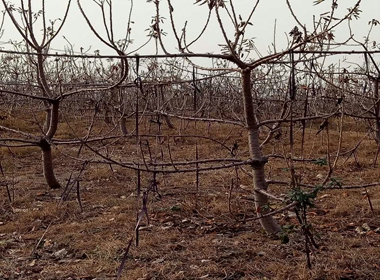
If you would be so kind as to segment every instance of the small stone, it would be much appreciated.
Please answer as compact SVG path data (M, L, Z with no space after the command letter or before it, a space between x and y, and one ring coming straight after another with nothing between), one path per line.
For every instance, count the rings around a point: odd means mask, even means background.
M68 252L67 251L66 249L62 249L58 251L57 251L54 253L53 254L54 257L58 258L62 258L66 256Z

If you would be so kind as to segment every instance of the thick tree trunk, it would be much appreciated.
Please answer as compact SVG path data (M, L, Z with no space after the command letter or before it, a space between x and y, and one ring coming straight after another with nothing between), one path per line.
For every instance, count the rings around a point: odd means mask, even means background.
M57 131L59 118L59 101L52 102L52 108L47 110L47 115L46 124L48 124L47 130L46 134L44 138L40 140L39 145L41 149L42 153L43 173L46 181L48 185L51 189L56 189L61 187L55 176L53 166L52 155L51 150L51 146L49 142L53 137Z
M259 128L256 121L256 118L253 106L253 101L251 93L251 83L250 79L251 69L244 69L242 72L242 87L246 125L248 136L250 155L251 159L255 161L252 165L253 185L255 190L267 190L267 184L265 178L265 172L264 167L268 159L262 156L259 140ZM268 205L268 197L258 192L254 192L255 204L256 210L259 217L266 214L270 211ZM272 216L259 218L259 220L263 228L268 234L273 235L278 233L282 230Z
M54 172L52 160L51 146L49 142L45 139L41 139L39 145L42 151L43 171L44 176L48 185L51 189L57 189L61 187L61 186L58 182L54 174Z

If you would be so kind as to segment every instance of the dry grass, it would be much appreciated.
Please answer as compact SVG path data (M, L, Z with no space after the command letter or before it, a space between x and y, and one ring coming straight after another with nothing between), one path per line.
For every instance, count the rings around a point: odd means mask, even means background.
M280 224L289 230L290 243L285 244L267 237L257 221L246 222L235 220L255 216L250 189L235 188L231 193L230 203L233 214L228 211L231 179L235 178L234 169L200 173L200 189L196 193L195 174L158 175L160 198L152 193L149 197L148 207L151 224L144 223L139 235L139 247L133 246L127 259L122 279L342 279L380 279L380 236L373 231L360 235L354 229L366 223L373 229L380 227L380 191L375 188L369 189L374 212L372 213L362 189L354 190L332 190L322 192L315 201L316 207L309 210L309 219L313 226L320 248L312 253L313 268L309 270L306 265L303 237L296 218L280 214L276 216ZM0 279L116 279L116 273L129 240L134 234L136 215L141 206L136 196L136 173L116 166L89 164L84 171L80 183L83 208L81 213L74 189L65 201L60 200L61 191L47 191L42 176L39 150L34 148L14 149L13 155L2 148L1 159L6 181L15 199L9 203L5 186L1 186L0 203ZM359 166L352 157L340 159L333 177L346 185L380 181L378 169L372 166L376 148L375 142L365 137L357 152ZM188 137L174 137L160 142L153 138L147 138L154 152L168 160L169 154L167 147L170 143L172 156L176 160L195 159L195 144L198 144L200 158L227 157L229 152L213 141ZM206 125L176 122L177 129L182 128L181 135L216 135L216 139L231 147L236 141L239 145L239 157L248 157L245 135L242 129L225 125L213 124L209 130ZM82 165L65 155L75 156L80 148L76 146L59 146L54 152L57 177L63 181L67 180L72 172L77 175ZM307 140L304 149L304 156L314 158L326 157L326 133L315 137L317 127L313 126L306 132ZM131 160L136 158L137 149L134 145L134 139L125 138L115 142L109 141L108 152L117 159ZM295 163L295 169L302 182L316 185L322 181L317 175L327 173L327 168L310 163ZM288 167L283 160L271 158L267 166L267 174L270 179L285 180L289 177ZM356 132L359 124L350 123L346 126L342 151L348 151L365 135L365 131ZM80 122L61 126L58 134L60 138L70 138L73 134L84 135L88 123L80 127ZM287 134L282 139L274 141L263 149L268 154L288 154ZM337 149L337 131L330 129L331 153ZM273 185L271 191L279 195L289 192L286 186ZM239 172L241 184L250 186L251 179L243 172ZM95 128L93 136L113 130L108 126ZM146 122L142 133L155 133L157 129ZM146 187L152 178L150 174L142 173L142 185ZM83 158L94 156L85 147L80 153ZM177 135L178 131L164 128L162 134ZM301 132L296 132L296 140L299 144ZM300 144L295 147L296 154L300 155ZM102 145L92 144L99 149ZM39 130L34 126L34 134Z

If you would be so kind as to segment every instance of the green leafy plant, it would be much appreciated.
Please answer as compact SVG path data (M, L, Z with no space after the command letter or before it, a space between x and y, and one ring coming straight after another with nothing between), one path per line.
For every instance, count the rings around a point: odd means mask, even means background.
M291 201L294 202L298 202L298 205L295 207L301 209L301 208L314 207L313 201L317 196L318 192L323 188L319 186L318 186L314 188L312 192L306 192L303 190L299 188L295 188L290 191L289 196Z
M301 226L302 233L305 238L305 249L307 260L307 264L309 269L311 269L311 265L310 254L312 248L316 248L320 247L315 243L314 236L312 229L312 225L308 222L307 215L307 211L309 207L314 207L314 200L318 194L323 188L317 185L311 192L307 192L298 187L291 190L289 194L289 197L292 202L297 202L297 203L294 209L297 219Z

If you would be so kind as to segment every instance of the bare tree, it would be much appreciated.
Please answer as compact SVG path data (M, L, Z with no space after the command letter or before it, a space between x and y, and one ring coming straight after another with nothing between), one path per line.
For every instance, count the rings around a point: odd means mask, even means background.
M23 39L25 43L27 51L36 51L36 57L28 56L29 62L33 67L36 74L38 85L38 90L33 92L26 93L6 91L10 94L28 96L33 99L43 101L47 107L47 111L45 125L46 129L37 144L41 149L42 153L43 169L46 180L50 188L59 188L60 184L57 180L54 173L52 156L51 151L51 141L57 130L59 120L60 92L52 92L51 88L48 82L45 71L46 58L45 54L48 53L50 44L59 33L63 26L67 18L70 8L71 0L69 0L61 23L56 27L56 20L50 21L49 26L47 23L45 7L45 1L42 1L42 9L34 13L31 1L29 0L26 4L21 0L21 7L17 8L12 4L2 1L5 9L14 26ZM42 17L42 37L38 42L35 26L36 20ZM21 18L18 21L15 17L18 12Z
M196 56L190 50L193 44L197 42L207 29L210 17L213 11L224 40L222 47L222 54L218 56L209 54L196 54L200 56L219 58L232 62L236 68L230 70L241 71L241 89L244 111L245 124L247 132L252 169L253 187L255 191L255 207L263 228L270 234L277 234L281 229L271 215L266 215L270 212L268 196L264 193L268 190L265 174L265 165L268 159L263 156L260 145L259 130L263 124L273 124L286 121L294 122L292 105L297 101L294 68L295 59L293 53L298 50L302 51L309 48L324 50L329 48L332 31L343 22L350 20L352 16L358 15L360 0L352 7L346 15L339 19L334 18L335 12L338 8L337 1L333 1L330 13L325 20L321 18L316 24L312 30L307 30L304 24L299 21L292 8L290 1L286 1L289 11L292 15L296 26L289 33L290 39L286 50L271 53L256 60L250 60L244 52L250 52L256 48L251 40L247 39L249 32L248 28L251 24L260 1L253 2L251 6L244 9L251 9L247 17L243 19L236 9L234 1L217 1L199 0L195 2L209 10L205 26L200 35L192 41L187 38L187 25L179 31L174 18L176 8L171 1L166 0L173 34L176 39L178 49L189 57ZM259 124L257 110L254 106L252 91L252 71L264 64L280 61L289 55L293 65L289 72L289 93L285 102L290 102L290 114L280 114L279 120L263 121ZM155 36L165 55L170 55L165 45L163 36L165 32L161 26L162 1L154 1L156 8L154 27ZM321 114L310 117L303 117L307 119L320 118ZM227 26L231 27L233 34L229 35ZM293 177L294 187L296 187L296 181ZM305 59L301 56L297 60ZM315 58L307 58L311 61Z

